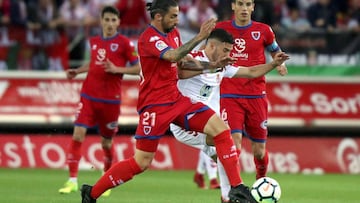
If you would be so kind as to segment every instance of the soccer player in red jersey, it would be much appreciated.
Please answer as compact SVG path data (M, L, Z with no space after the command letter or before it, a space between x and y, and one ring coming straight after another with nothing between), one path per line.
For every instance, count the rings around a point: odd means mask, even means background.
M120 113L121 91L121 86L123 74L132 74L136 75L140 73L139 59L133 43L127 38L119 34L117 30L120 23L120 15L117 9L110 6L105 6L101 13L101 21L102 33L101 35L90 38L91 57L89 62L77 69L70 69L66 71L67 76L70 80L80 73L88 72L80 94L80 102L77 111L73 135L72 139L70 143L67 158L69 170L69 179L61 189L59 189L59 193L66 194L73 192L78 191L78 185L77 181L79 161L81 157L81 145L85 138L86 134L88 128L97 126L100 134L102 136L101 143L104 154L104 171L106 171L111 167L114 154L112 142L112 137L117 133L118 127L118 118ZM132 66L125 67L128 62ZM108 195L109 191L103 194Z
M177 87L178 76L177 67L177 63L181 60L197 45L203 40L207 38L212 30L215 26L216 19L211 19L203 23L199 32L195 37L185 44L181 43L179 32L176 28L178 22L179 8L178 4L176 0L155 0L153 3L147 3L151 18L151 23L138 39L138 48L141 66L141 77L138 102L139 122L135 135L136 141L136 147L134 156L128 159L119 162L115 164L92 186L84 184L81 189L82 203L94 203L99 196L105 191L109 189L120 185L128 181L138 174L141 173L149 167L155 155L160 138L164 135L169 127L170 123L174 123L186 129L205 133L212 138L220 161L222 162L232 187L229 193L231 202L246 203L257 203L251 196L249 189L243 183L239 173L239 162L234 143L231 137L230 130L221 119L212 109L200 102L192 101L180 93ZM217 62L213 63L209 62L207 68L223 67L227 64Z
M268 153L265 145L267 138L268 101L266 95L266 85L265 76L253 79L239 78L224 78L221 84L221 117L227 122L230 127L234 142L240 154L242 135L245 134L250 138L251 142L252 151L254 155L254 162L256 166L256 178L266 176L268 161ZM229 21L219 22L216 27L224 29L233 35L235 42L230 56L238 59L234 65L247 67L260 64L266 63L265 50L271 53L272 58L281 50L276 41L275 36L270 26L262 23L251 20L251 15L255 8L254 0L232 0L232 8L234 12L234 19ZM277 71L282 76L287 74L287 67L283 64L277 67Z

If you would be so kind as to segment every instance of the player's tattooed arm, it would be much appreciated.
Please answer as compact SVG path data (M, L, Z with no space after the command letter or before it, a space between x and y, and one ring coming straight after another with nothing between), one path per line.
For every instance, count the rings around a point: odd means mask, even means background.
M198 37L195 37L189 41L176 49L167 51L162 57L163 59L174 62L178 62L179 61L183 58L200 43L203 39L202 39Z
M217 19L215 18L211 18L203 23L200 28L200 32L193 38L186 43L174 50L170 50L166 52L163 56L163 59L174 62L178 62L184 57L192 50L203 40L207 38L215 27Z

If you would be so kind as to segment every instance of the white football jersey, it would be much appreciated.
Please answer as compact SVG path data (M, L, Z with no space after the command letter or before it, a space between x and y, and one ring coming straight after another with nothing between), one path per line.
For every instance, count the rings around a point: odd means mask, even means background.
M183 95L191 98L192 100L199 101L207 105L215 111L219 116L220 106L220 84L223 78L223 77L227 77L231 78L237 73L238 68L229 65L215 73L205 73L186 79L180 79L177 84L180 91ZM198 51L194 51L190 53L191 56L200 61L210 62L203 49Z

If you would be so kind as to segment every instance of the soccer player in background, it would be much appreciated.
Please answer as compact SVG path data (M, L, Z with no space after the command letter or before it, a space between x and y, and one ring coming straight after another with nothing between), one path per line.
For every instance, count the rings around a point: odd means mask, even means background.
M234 67L233 65L229 65L221 69L218 69L212 72L205 70L205 74L203 71L186 70L186 62L179 69L179 76L178 87L182 94L189 97L193 100L202 102L210 107L220 116L220 84L223 78L236 78L240 77L247 78L256 78L267 73L283 63L284 61L289 59L289 56L279 51L274 57L274 60L268 64L264 64L248 67ZM191 56L197 60L204 62L216 61L220 58L228 56L233 46L234 40L231 34L222 29L214 29L207 39L203 50L195 51L191 51ZM183 143L200 149L210 157L215 157L216 153L211 140L207 139L206 134L187 131L180 127L174 124L171 124L170 128L176 139ZM222 201L225 202L229 200L228 195L229 182L221 163L218 160L220 182L222 194L221 195Z
M240 154L242 137L243 134L250 138L252 151L256 168L256 179L266 176L269 158L265 143L266 143L268 133L267 129L268 109L268 103L266 95L266 85L265 76L251 79L239 78L224 78L221 84L221 111L221 116L230 127L234 142ZM234 45L230 56L238 59L234 65L247 67L266 63L265 50L269 52L273 58L276 53L281 51L281 49L276 41L275 36L270 26L252 20L251 16L255 6L254 0L232 0L232 9L234 12L234 19L218 23L216 27L224 29L233 35L234 39ZM287 74L287 69L284 63L276 68L278 72L282 77Z
M66 71L67 78L71 79L82 73L87 72L86 80L83 83L80 95L80 102L78 108L71 143L70 141L67 157L69 172L69 178L63 187L59 189L59 193L66 194L73 192L78 191L78 181L77 181L79 162L81 158L81 147L86 135L88 128L97 126L101 137L101 143L104 154L104 166L103 170L106 171L111 167L114 155L112 139L117 132L118 128L118 118L120 113L121 91L121 86L123 74L132 74L136 75L140 73L139 59L133 43L127 38L121 35L117 32L120 22L120 15L117 9L110 6L105 6L101 13L101 21L102 33L101 35L90 38L90 46L91 56L90 61L77 69L70 69ZM109 195L110 190L103 194L105 196ZM128 67L125 66L128 62L132 65Z
M211 19L203 23L199 32L196 36L185 44L181 43L179 31L175 28L178 22L179 8L177 0L157 0L147 4L151 19L151 23L141 35L138 40L138 48L141 66L141 78L139 90L139 97L137 106L139 114L139 122L135 133L136 147L134 156L115 164L92 186L84 184L81 189L82 203L95 203L97 198L108 189L116 187L130 180L136 175L141 173L149 167L155 155L160 139L166 132L171 122L186 129L205 133L212 138L220 161L223 165L232 187L229 193L231 202L243 203L247 202L255 203L248 188L244 185L239 173L239 159L228 127L214 111L202 103L193 101L181 94L177 87L178 74L177 69L177 63L181 60L198 44L209 36L216 23L216 19ZM214 63L207 63L206 68L222 67L233 61L228 56Z

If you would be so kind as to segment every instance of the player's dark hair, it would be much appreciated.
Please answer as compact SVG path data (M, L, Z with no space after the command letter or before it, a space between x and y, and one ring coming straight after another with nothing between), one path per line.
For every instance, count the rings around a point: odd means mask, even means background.
M115 15L120 18L120 13L118 9L112 6L106 6L102 9L101 13L101 17L104 17L104 14L107 13L111 13Z
M231 0L232 3L235 3L237 1L235 0ZM255 3L255 0L252 0L253 3Z
M178 2L175 0L153 0L152 2L148 2L146 5L147 10L150 12L151 19L154 19L155 14L160 13L161 15L165 15L169 10L170 7L176 7L178 6Z
M207 39L207 40L211 39L215 39L221 42L229 43L232 44L234 43L234 39L232 35L230 33L223 29L218 29L220 28L216 29L215 29L212 31Z

